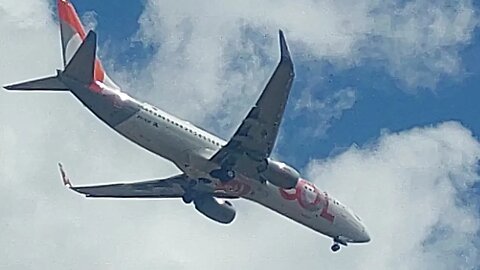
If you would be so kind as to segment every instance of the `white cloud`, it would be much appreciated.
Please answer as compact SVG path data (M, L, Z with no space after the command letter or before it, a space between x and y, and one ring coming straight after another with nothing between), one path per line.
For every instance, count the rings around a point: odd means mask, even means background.
M461 75L462 66L459 51L469 43L478 20L471 0L443 1L420 0L388 2L373 0L349 1L311 0L289 1L215 1L203 2L189 0L173 1L149 0L140 21L141 27L137 39L159 48L148 67L141 71L138 79L148 83L147 89L167 94L168 98L156 101L164 107L179 112L183 116L195 117L194 121L202 121L220 113L225 116L219 120L222 128L233 129L236 125L229 124L226 119L240 120L248 109L242 104L252 104L271 73L278 54L276 32L278 28L285 29L297 63L306 59L327 60L340 67L349 67L372 61L386 69L407 92L420 88L434 88L441 77L449 76L453 78ZM149 98L156 97L157 93L150 92ZM187 98L195 102L183 102Z
M0 244L0 269L84 269L90 267L112 269L164 268L173 269L258 269L267 267L278 269L333 267L356 269L450 269L478 265L477 250L471 241L478 230L478 218L472 207L454 203L478 177L475 172L480 145L465 128L453 123L396 134L385 134L377 145L363 149L353 149L336 158L321 163L313 162L310 171L322 188L326 188L347 204L354 206L370 227L373 242L364 246L349 247L334 255L329 252L330 240L254 204L241 201L235 202L240 215L232 226L218 225L197 214L191 206L185 206L179 201L144 201L88 200L63 189L55 163L62 160L73 181L80 184L114 181L125 181L164 176L176 171L172 166L135 146L106 127L68 93L12 93L1 90L0 95L0 193L0 229L2 233ZM242 116L243 105L253 100L271 71L275 54L272 44L276 37L269 34L262 45L256 44L260 37L247 35L241 40L234 34L224 36L215 28L201 27L202 31L195 30L202 16L214 24L215 16L210 8L200 9L191 3L182 9L169 7L173 17L182 18L182 13L198 11L197 20L183 20L193 28L190 34L183 25L168 38L144 75L159 76L150 81L156 92L150 95L173 112L178 106L182 115L202 120L200 113L216 113L227 103L232 103L222 119ZM24 0L20 2L4 1L0 3L0 36L7 37L0 42L0 84L50 74L61 65L58 30L45 1ZM326 44L323 49L334 51L337 56L349 52L349 35L337 37L336 46L345 42L344 48ZM420 245L436 226L446 231L438 240L430 239L424 250ZM239 63L234 59L237 55L225 50L223 42L232 44L228 48L237 48L246 59ZM166 37L164 29L176 29L174 19L171 25L154 25ZM223 71L229 65L237 64L238 74ZM300 43L300 35L288 27L293 39ZM257 18L261 19L270 12L260 9ZM220 19L215 25L219 28L230 26ZM237 5L256 7L254 2L242 2ZM176 41L197 40L180 46ZM463 252L468 261L464 261L458 251ZM360 16L353 9L350 17ZM195 93L191 99L185 100L189 93ZM227 91L231 97L224 101ZM160 97L173 97L163 101ZM278 9L289 10L284 5ZM269 55L267 61L261 54Z
M49 7L45 1L2 1L0 4L0 34L2 38L0 45L0 81L5 82L23 79L24 75L31 76L40 76L37 74L52 73L51 67L44 63L53 63L54 67L59 67L61 64L61 58L57 53L59 37L57 33L58 32L50 16L50 12Z
M461 203L460 198L480 179L477 173L480 154L480 143L475 140L470 132L457 123L449 122L432 127L418 128L395 134L385 134L373 145L363 148L353 147L341 155L328 160L312 161L308 170L311 177L321 186L333 191L345 203L352 206L369 226L373 241L367 248L359 250L358 256L365 258L360 263L356 261L357 265L351 265L352 269L472 269L480 263L479 248L476 243L480 228L479 214L476 205Z
M376 22L372 32L374 42L366 42L360 52L366 52L370 55L386 60L386 67L392 75L409 88L421 87L434 88L442 76L446 75L451 76L460 75L462 70L461 61L459 54L462 48L470 42L474 30L478 24L478 16L472 5L472 1L436 1L419 0L415 1L409 1L400 7L393 7L387 4L380 7L380 11L376 17Z
M96 28L98 23L97 18L98 14L94 11L88 11L81 15L81 20L84 26L86 31L93 30Z
M304 92L295 104L295 112L303 118L307 117L312 119L314 124L312 128L306 128L304 132L311 135L312 137L321 138L326 136L333 120L340 119L344 111L350 109L354 106L356 99L356 90L352 88L348 87L337 91L321 100L318 99L312 96L310 92Z

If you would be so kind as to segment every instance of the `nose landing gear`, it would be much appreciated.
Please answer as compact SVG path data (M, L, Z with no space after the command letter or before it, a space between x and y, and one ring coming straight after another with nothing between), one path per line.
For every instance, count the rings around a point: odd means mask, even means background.
M346 246L348 245L346 240L342 236L338 236L338 237L333 238L333 242L334 242L332 246L331 247L332 252L336 252L340 250L340 244Z
M340 245L338 243L334 243L331 247L331 250L334 252L338 252L336 251L340 250Z

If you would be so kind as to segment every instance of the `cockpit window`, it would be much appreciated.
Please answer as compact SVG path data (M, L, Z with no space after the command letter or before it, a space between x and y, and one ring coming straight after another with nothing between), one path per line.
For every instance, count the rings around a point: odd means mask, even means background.
M360 217L355 214L354 215L358 221L361 221Z

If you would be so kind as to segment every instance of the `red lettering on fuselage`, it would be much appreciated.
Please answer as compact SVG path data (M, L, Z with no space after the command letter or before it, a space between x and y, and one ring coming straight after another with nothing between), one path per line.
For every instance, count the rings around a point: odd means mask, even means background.
M302 208L313 212L317 211L321 211L320 216L328 221L333 222L334 216L328 212L329 201L327 193L323 193L319 191L317 187L313 184L303 179L299 179L295 189L291 189L287 190L285 189L279 188L280 193L283 198L291 201L296 200Z

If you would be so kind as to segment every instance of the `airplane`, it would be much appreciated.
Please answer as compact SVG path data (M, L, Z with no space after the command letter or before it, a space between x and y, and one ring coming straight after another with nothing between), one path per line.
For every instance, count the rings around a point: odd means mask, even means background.
M97 34L93 31L86 32L72 3L67 0L57 0L64 70L56 70L56 75L5 86L6 90L25 91L54 91L71 93L92 113L111 128L139 146L175 164L182 173L162 179L153 179L136 182L81 186L72 185L61 164L58 164L64 185L70 189L91 198L148 198L152 199L171 198L182 199L184 203L191 204L203 215L221 224L230 224L236 218L236 211L230 200L241 198L255 202L334 240L331 249L334 253L350 243L367 243L371 239L363 222L352 210L312 183L302 178L296 169L271 157L295 74L293 61L283 32L279 29L280 59L277 66L254 106L250 110L230 140L226 141L188 122L146 103L137 100L121 90L106 73L97 55Z

